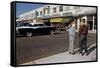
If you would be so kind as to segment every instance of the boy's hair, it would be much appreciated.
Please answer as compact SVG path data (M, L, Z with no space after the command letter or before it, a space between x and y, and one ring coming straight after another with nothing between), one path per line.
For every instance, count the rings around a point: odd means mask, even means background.
M73 18L67 23L71 24L75 19L76 18Z

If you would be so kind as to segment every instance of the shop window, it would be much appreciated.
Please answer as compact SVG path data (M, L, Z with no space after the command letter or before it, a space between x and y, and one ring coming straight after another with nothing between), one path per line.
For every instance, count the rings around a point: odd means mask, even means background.
M42 15L42 11L40 11L40 15Z
M50 14L50 6L48 6L47 10L47 14Z
M63 6L59 6L59 12L62 12L63 10Z
M88 29L91 30L93 29L92 25L93 27L93 21L87 21L88 23L87 22L88 26Z
M80 7L79 6L75 6L74 9L80 9Z
M47 14L50 14L50 9L48 9L47 12Z
M46 12L44 9L43 13L44 11L44 16Z
M37 16L39 16L39 12L37 12Z
M70 6L65 6L65 11L66 11L70 10Z
M56 8L57 7L53 8L53 13L56 13Z

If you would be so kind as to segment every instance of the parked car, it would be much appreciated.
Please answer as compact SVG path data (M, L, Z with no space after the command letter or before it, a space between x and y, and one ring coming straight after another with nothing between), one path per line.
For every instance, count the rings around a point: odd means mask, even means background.
M16 25L16 35L20 34L18 35L22 34L27 36L31 36L35 34L44 34L42 33L46 34L50 34L53 35L55 32L55 27L52 26L48 26L43 23L23 23L25 24L20 23Z

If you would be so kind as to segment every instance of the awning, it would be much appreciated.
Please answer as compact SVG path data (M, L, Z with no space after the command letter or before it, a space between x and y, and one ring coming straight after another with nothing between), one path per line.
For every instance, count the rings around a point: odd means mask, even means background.
M56 23L67 23L73 18L54 18L49 20L51 21L49 22Z
M50 20L43 20L43 22L48 22Z
M64 23L68 23L72 18L64 18Z
M64 22L63 18L52 18L54 19L50 19L50 22L56 23L57 22L63 23Z

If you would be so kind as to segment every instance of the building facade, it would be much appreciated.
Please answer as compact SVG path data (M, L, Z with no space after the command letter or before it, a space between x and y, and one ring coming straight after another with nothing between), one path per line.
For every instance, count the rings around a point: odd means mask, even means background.
M89 27L89 30L95 31L97 27L96 14L96 7L89 7L75 6L71 6L57 5L45 5L45 6L38 8L22 14L20 15L19 16L17 20L15 21L20 22L24 22L22 23L27 22L27 23L34 22L43 22L48 25L52 25L58 27L56 28L61 28L65 26L65 24L68 24L68 21L72 19L74 16L76 19L76 29L78 30L80 25L80 21L83 17L84 18L86 19L86 23Z

